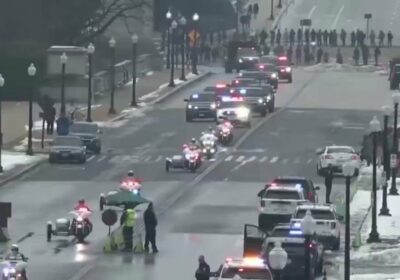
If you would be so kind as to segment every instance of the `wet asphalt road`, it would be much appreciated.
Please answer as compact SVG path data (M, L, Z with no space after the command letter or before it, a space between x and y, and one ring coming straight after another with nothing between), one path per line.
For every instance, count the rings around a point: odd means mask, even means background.
M220 150L215 161L207 162L196 175L180 171L165 173L164 157L179 153L182 144L197 136L213 122L185 123L183 97L208 85L230 80L232 75L218 74L186 91L169 98L162 104L142 109L122 127L104 129L104 152L83 165L44 164L20 180L3 187L0 192L3 201L13 201L13 218L10 222L10 232L15 240L31 235L20 242L21 250L30 257L28 272L32 279L58 279L63 280L92 279L139 279L148 280L166 278L191 279L196 265L196 259L199 254L205 254L211 266L216 269L226 256L241 256L243 223L257 223L257 204L256 194L266 181L277 175L302 175L310 177L319 185L322 180L315 175L315 148L332 143L357 145L364 131L362 127L376 113L369 111L351 111L338 108L318 109L323 102L323 96L316 100L315 108L296 107L305 98L309 98L310 89L325 87L320 73L296 69L294 84L281 84L275 103L280 109L263 119L256 118L251 129L236 129L235 135L236 140L230 148ZM121 254L105 256L101 249L108 229L101 222L98 206L99 194L113 189L130 168L136 171L137 176L144 179L143 196L153 200L159 215L158 241L160 252L157 256L132 256ZM78 245L70 239L56 238L51 244L45 241L46 222L66 215L80 197L85 197L96 211L93 215L94 230L88 239L88 244ZM338 186L334 191L334 197L343 196L342 179L337 179ZM372 78L372 73L367 76L358 76L354 87ZM331 86L328 93L334 95L336 88ZM323 187L319 197L324 197Z

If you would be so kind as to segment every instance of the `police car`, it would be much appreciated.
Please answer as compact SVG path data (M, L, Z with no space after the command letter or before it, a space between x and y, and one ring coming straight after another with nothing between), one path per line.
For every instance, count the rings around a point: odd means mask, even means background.
M291 226L294 228L301 228L301 223L308 209L311 213L316 223L315 230L319 241L324 244L324 247L329 248L333 250L340 250L340 221L343 220L343 217L337 214L335 206L330 204L305 204L297 207L292 219L291 220Z
M224 264L219 267L218 271L212 274L212 276L219 280L222 279L230 279L234 280L239 279L252 279L269 280L273 280L272 274L268 266L263 259L257 258L248 258L227 258Z
M231 94L235 95L239 95L243 96L247 104L250 108L253 113L257 113L264 117L266 116L267 112L274 112L275 98L274 94L272 91L268 93L261 87L254 86L248 87L244 87L231 89Z
M266 231L270 230L278 223L289 222L298 205L302 203L306 203L302 188L295 186L276 186L267 188L260 200L260 204L258 220L258 227Z
M305 253L304 236L301 230L297 230L290 227L290 225L277 225L266 239L262 245L262 256L268 261L268 254L274 247L277 242L279 242L288 255L287 264L281 273L283 279L295 277L297 278L300 275L304 275L305 271L304 258ZM312 274L311 280L317 275L321 274L323 270L324 256L324 248L320 243L313 239L312 239L309 245L311 257L310 266L310 270Z
M216 120L216 109L215 94L211 92L202 92L204 93L195 94L191 95L189 99L184 99L185 102L187 102L186 109L186 121L189 122L193 121L193 119L198 118L208 118Z
M317 166L317 173L322 176L324 172L328 166L332 166L334 172L340 174L342 173L342 166L346 163L352 164L355 168L355 176L357 176L361 167L361 161L360 157L356 152L354 148L350 146L345 146L331 145L317 150L317 155L319 156Z
M248 107L244 98L240 96L230 96L232 95L225 96L225 95L218 98L217 105L217 125L221 120L225 119L229 120L233 125L243 125L247 127L251 127L251 111Z

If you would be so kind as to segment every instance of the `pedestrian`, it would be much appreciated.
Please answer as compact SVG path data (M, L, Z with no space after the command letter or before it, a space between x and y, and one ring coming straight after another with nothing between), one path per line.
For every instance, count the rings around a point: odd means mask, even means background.
M379 56L381 55L381 51L379 47L380 46L376 46L374 53L375 61L375 66L378 66Z
M308 28L307 28L304 33L305 39L306 44L309 44L310 36L310 32Z
M310 33L311 38L311 42L316 42L316 32L313 28Z
M353 58L355 65L359 65L360 51L358 46L356 46L353 52Z
M281 44L281 38L282 36L279 28L276 35L276 42L279 47Z
M267 32L263 29L260 33L259 37L260 39L260 43L261 45L265 45L266 44L266 40L268 36Z
M124 251L131 252L133 249L133 234L134 226L136 222L136 214L134 209L128 208L125 212L125 216L122 220L123 226L123 230L124 242L125 246Z
M283 43L285 47L288 46L289 42L289 32L287 28L285 28L283 35Z
M385 34L381 29L378 36L379 42L379 47L383 47L384 45Z
M392 45L393 35L391 31L389 29L388 35L387 33L388 47L392 47Z
M328 51L325 51L324 54L324 63L329 63L329 55Z
M294 46L295 38L295 32L293 28L290 30L289 36L289 40L291 48L292 47Z
M336 47L338 46L338 34L335 29L334 29L332 33L333 39L333 46Z
M306 64L309 64L310 60L310 49L309 44L306 44L304 47L304 60Z
M253 13L253 7L251 3L248 7L248 12L247 13L248 15L252 15Z
M50 108L49 117L49 119L47 119L47 133L48 135L52 135L54 131L54 124L56 116L56 110L53 104Z
M373 47L375 47L376 34L375 33L373 29L372 29L370 33L370 45Z
M345 30L343 29L342 28L340 35L340 36L342 43L343 48L346 44L346 37L347 35Z
M365 44L366 34L365 32L361 31L360 34L360 45L364 45Z
M303 33L301 28L299 28L297 32L297 41L299 45L302 41L302 37Z
M355 47L356 43L356 35L355 31L352 31L350 36L351 36L350 40L351 38L351 47Z
M253 7L254 18L256 19L259 11L259 7L258 3L255 3Z
M329 35L328 30L324 29L326 30L323 32L323 37L324 45L327 46L328 46L328 37Z
M200 255L198 259L199 265L195 273L195 276L196 280L209 280L210 278L210 266L206 263L205 258L203 255Z
M323 34L321 29L319 29L317 33L317 44L318 46L322 46L322 40Z
M321 63L323 54L324 52L322 48L322 47L321 45L317 51L317 63Z
M336 63L341 64L343 64L343 55L342 57L341 49L339 48L337 48L336 59Z
M332 189L333 180L334 176L332 166L329 164L325 171L324 177L325 177L326 196L326 203L328 204L332 203L330 201L330 197Z
M149 243L151 244L153 253L157 253L158 251L156 244L156 235L157 219L154 210L153 205L152 201L148 206L148 207L144 213L145 234L145 242L144 247L147 253L149 250Z
M334 46L333 31L332 29L329 33L328 38L329 44L331 47Z
M276 31L272 30L270 32L270 43L271 47L273 47L275 43L275 32Z
M369 51L368 45L367 47L365 44L361 46L361 50L363 62L364 65L368 65Z
M301 64L301 53L302 55L301 45L299 44L297 44L296 51L296 63L297 65Z

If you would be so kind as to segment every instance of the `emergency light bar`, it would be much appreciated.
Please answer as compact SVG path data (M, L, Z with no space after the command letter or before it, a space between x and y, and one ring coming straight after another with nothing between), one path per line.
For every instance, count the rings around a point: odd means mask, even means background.
M239 97L235 97L223 96L222 98L222 102L236 102L243 101L243 98Z
M298 230L292 230L288 232L290 233L288 234L293 235L303 235L303 232Z
M261 69L264 69L266 67L263 65L259 65L260 70Z
M286 61L287 59L287 57L283 56L284 57L279 57L278 60L282 61Z
M226 88L226 85L224 84L218 84L217 83L216 88Z

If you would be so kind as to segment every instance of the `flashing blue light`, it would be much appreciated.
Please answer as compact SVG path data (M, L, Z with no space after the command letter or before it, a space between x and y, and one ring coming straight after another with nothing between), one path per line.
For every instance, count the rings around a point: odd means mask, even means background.
M192 98L195 99L199 98L199 95L198 94L194 94L193 93Z
M302 189L302 185L300 184L296 184L295 187L298 188Z
M302 231L295 230L291 230L290 232L289 230L289 235L303 235Z
M301 223L300 222L296 222L291 226L294 228L301 228Z

